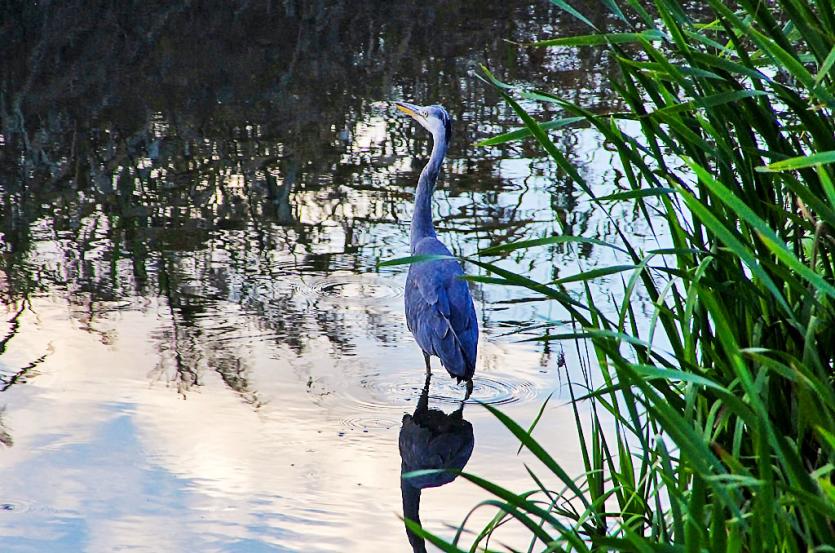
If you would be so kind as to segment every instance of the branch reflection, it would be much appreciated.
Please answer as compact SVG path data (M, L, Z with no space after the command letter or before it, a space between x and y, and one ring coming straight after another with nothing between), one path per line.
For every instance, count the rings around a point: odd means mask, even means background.
M442 99L456 122L443 185L436 195L440 230L454 253L468 255L482 248L556 232L606 238L572 181L549 164L532 141L480 149L474 141L518 125L516 115L470 73L481 62L500 68L504 79L535 84L565 96L583 95L583 103L603 112L616 109L604 82L612 64L595 49L568 52L519 48L504 39L524 43L556 24L565 35L583 30L553 5L517 0L495 3L431 0L300 2L150 2L137 6L91 0L0 4L0 39L10 54L0 68L0 298L5 303L52 294L69 303L70 315L104 343L116 343L123 328L101 329L112 310L156 310L163 327L151 335L161 356L149 378L163 379L183 395L203 383L207 370L217 372L230 389L255 406L260 403L253 383L247 382L246 342L225 341L251 319L277 344L299 355L325 341L334 358L353 355L367 338L388 346L403 339L396 270L374 279L378 261L405 253L412 190L422 163L404 161L429 149L427 137L390 117L374 102L399 97ZM482 308L482 328L538 319L533 308L476 285L473 293ZM559 132L560 148L585 172L599 153L581 142L575 128ZM567 266L564 245L508 261L520 269ZM588 6L588 13L601 28L609 26L605 8ZM545 105L537 116L546 119L561 115ZM539 280L558 278L542 269ZM99 13L97 25L83 14Z

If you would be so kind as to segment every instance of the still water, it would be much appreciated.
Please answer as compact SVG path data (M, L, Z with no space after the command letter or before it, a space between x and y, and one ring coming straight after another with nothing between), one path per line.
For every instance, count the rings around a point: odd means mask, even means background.
M546 2L397 1L393 2L149 2L117 4L80 1L4 8L0 37L6 46L0 68L0 303L0 550L10 552L142 551L411 551L401 516L417 510L416 488L401 488L400 471L421 468L419 455L441 456L428 441L443 438L455 451L447 461L518 491L534 487L523 467L534 461L481 405L459 402L465 393L438 365L426 396L422 355L405 326L402 303L406 267L377 268L380 261L408 255L408 229L415 182L431 145L426 134L390 109L392 99L445 104L455 120L453 142L434 201L439 236L456 254L471 255L487 246L563 232L611 240L614 230L531 143L480 149L473 142L519 125L514 115L474 73L484 62L505 79L545 86L602 111L612 108L605 85L609 64L599 51L529 49L510 43L583 31ZM565 385L581 368L571 345L525 341L566 322L563 310L524 291L480 284L471 286L482 331L473 400L495 404L527 426L548 396L555 394L536 433L572 474L582 467ZM517 253L497 262L543 281L613 262L610 252L562 246ZM419 516L428 529L447 535L487 493L459 479L421 492ZM610 153L588 129L570 129L556 136L560 146L602 192L619 184ZM506 544L527 547L517 528L497 534ZM494 512L483 506L469 527L477 530ZM631 213L615 214L630 229Z

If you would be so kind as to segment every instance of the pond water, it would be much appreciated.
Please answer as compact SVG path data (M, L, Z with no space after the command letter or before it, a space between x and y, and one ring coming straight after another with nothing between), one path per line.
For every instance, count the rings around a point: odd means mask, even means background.
M0 158L0 443L0 550L5 551L410 551L402 510L417 508L415 489L401 488L401 470L429 451L426 432L445 435L468 470L519 491L533 487L523 464L538 465L478 402L495 404L527 426L549 395L555 394L536 433L572 474L581 470L572 410L566 406L565 381L582 370L572 345L526 341L541 335L543 325L567 324L563 310L520 289L471 285L482 333L472 400L462 407L463 391L435 361L426 404L417 409L424 385L423 357L406 327L402 308L406 266L379 268L378 262L408 255L408 230L415 182L431 145L428 135L390 108L392 100L445 104L454 119L454 138L434 203L438 235L456 254L471 255L487 246L563 232L610 240L615 230L531 143L480 149L473 142L519 124L512 112L475 74L483 62L505 79L543 85L602 111L612 108L605 84L611 66L599 51L529 49L510 43L583 31L546 2L428 1L184 3L39 3L3 13ZM598 249L555 246L511 255L498 263L543 281L613 262L610 253ZM460 478L421 492L419 516L428 529L447 535L487 493ZM601 191L619 183L611 155L596 136L583 128L556 133L559 145ZM506 543L526 548L523 534L511 526L499 534ZM494 512L482 507L469 527L477 530ZM624 211L619 218L629 230L633 214ZM471 264L469 274L486 274Z

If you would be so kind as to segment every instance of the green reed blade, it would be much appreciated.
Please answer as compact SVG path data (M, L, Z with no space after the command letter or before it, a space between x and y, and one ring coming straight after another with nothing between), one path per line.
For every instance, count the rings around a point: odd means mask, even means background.
M530 46L537 47L546 47L561 46L566 47L589 46L594 46L616 44L626 44L640 42L642 39L648 41L660 41L664 40L664 36L657 30L648 30L638 33L605 33L573 36L569 37L563 37L538 41L530 44Z
M566 1L562 0L549 0L554 4L595 30L597 30L597 28L591 21L570 5Z
M610 243L597 239L578 236L553 236L551 237L519 241L507 244L488 247L479 251L479 255L484 255L489 256L507 253L521 249L525 249L555 244L570 243L574 243L587 244L610 248L624 253L628 253L624 249Z
M835 149L830 151L818 152L813 154L798 156L772 163L761 167L757 167L756 170L762 172L776 172L801 169L811 167L835 163Z
M524 139L533 136L532 132L529 128L525 127L509 132L476 142L474 146L481 147L499 145ZM584 121L584 117L569 117L538 124L539 127L544 130L553 130L572 125L579 122Z

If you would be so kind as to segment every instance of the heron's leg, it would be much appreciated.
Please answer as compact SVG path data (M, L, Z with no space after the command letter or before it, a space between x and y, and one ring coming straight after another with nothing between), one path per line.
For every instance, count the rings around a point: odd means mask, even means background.
M473 390L473 382L474 381L470 380L466 382L466 392L464 400L465 401L470 398L471 395Z
M430 359L430 355L425 352L423 352L424 358L425 360L426 372L428 378L431 374Z

